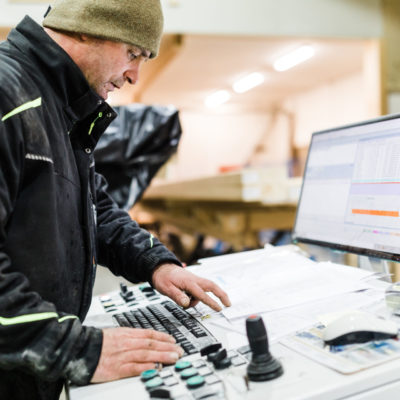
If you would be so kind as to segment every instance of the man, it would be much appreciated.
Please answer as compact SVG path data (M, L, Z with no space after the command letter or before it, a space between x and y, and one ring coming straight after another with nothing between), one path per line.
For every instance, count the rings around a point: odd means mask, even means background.
M218 311L221 306L205 293L212 292L228 307L228 296L214 283L195 276L180 266L180 262L158 240L142 229L124 212L118 209L106 192L104 179L95 173L92 152L99 138L116 114L105 101L109 92L121 87L125 82L135 84L142 62L157 55L162 29L162 14L159 0L58 0L43 21L43 29L27 16L10 34L7 40L0 45L0 381L0 399L57 399L64 381L80 384L108 381L138 374L158 363L174 363L182 354L182 350L169 335L153 331L124 328L98 329L81 325L90 304L92 288L97 262L133 282L148 280L157 289L186 308L202 301Z

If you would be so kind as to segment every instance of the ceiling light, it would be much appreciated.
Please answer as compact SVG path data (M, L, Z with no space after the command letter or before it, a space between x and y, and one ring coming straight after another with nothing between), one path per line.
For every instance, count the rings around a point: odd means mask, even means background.
M300 63L305 61L312 57L315 53L315 49L311 46L303 46L283 56L276 60L273 65L274 69L278 71L284 71L289 69Z
M216 92L215 92L207 97L205 100L205 105L210 108L216 107L224 103L230 99L231 95L227 90L220 90Z
M264 82L265 79L263 74L262 74L258 72L255 72L248 75L237 81L233 84L233 90L237 93L243 93L259 85Z

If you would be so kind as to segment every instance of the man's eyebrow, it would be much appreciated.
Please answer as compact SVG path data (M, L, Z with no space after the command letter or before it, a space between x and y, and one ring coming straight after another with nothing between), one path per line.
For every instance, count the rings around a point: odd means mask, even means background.
M151 52L149 51L136 46L132 46L128 49L131 51L136 54L136 53L140 52L140 55L145 58L149 58L151 56Z

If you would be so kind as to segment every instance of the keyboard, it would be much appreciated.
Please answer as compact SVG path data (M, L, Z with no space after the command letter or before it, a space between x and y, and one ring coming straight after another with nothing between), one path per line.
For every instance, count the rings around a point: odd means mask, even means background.
M213 343L217 343L217 339L198 321L194 317L170 300L167 300L160 303L152 304L139 308L112 315L119 326L126 327L149 329L167 333L173 336L178 344L182 347L186 355L197 353L203 348Z

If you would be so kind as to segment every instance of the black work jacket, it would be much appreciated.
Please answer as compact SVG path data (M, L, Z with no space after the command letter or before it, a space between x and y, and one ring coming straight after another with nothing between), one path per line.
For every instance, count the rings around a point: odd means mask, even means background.
M102 343L102 331L81 324L89 308L97 263L109 267L114 274L123 276L133 282L149 280L155 267L162 262L180 263L164 246L130 219L129 215L118 208L105 191L105 180L94 171L93 150L100 136L115 116L114 111L91 89L79 68L65 52L30 17L26 17L0 45L0 391L0 399L57 399L63 381L68 380L75 384L89 383L98 362Z

